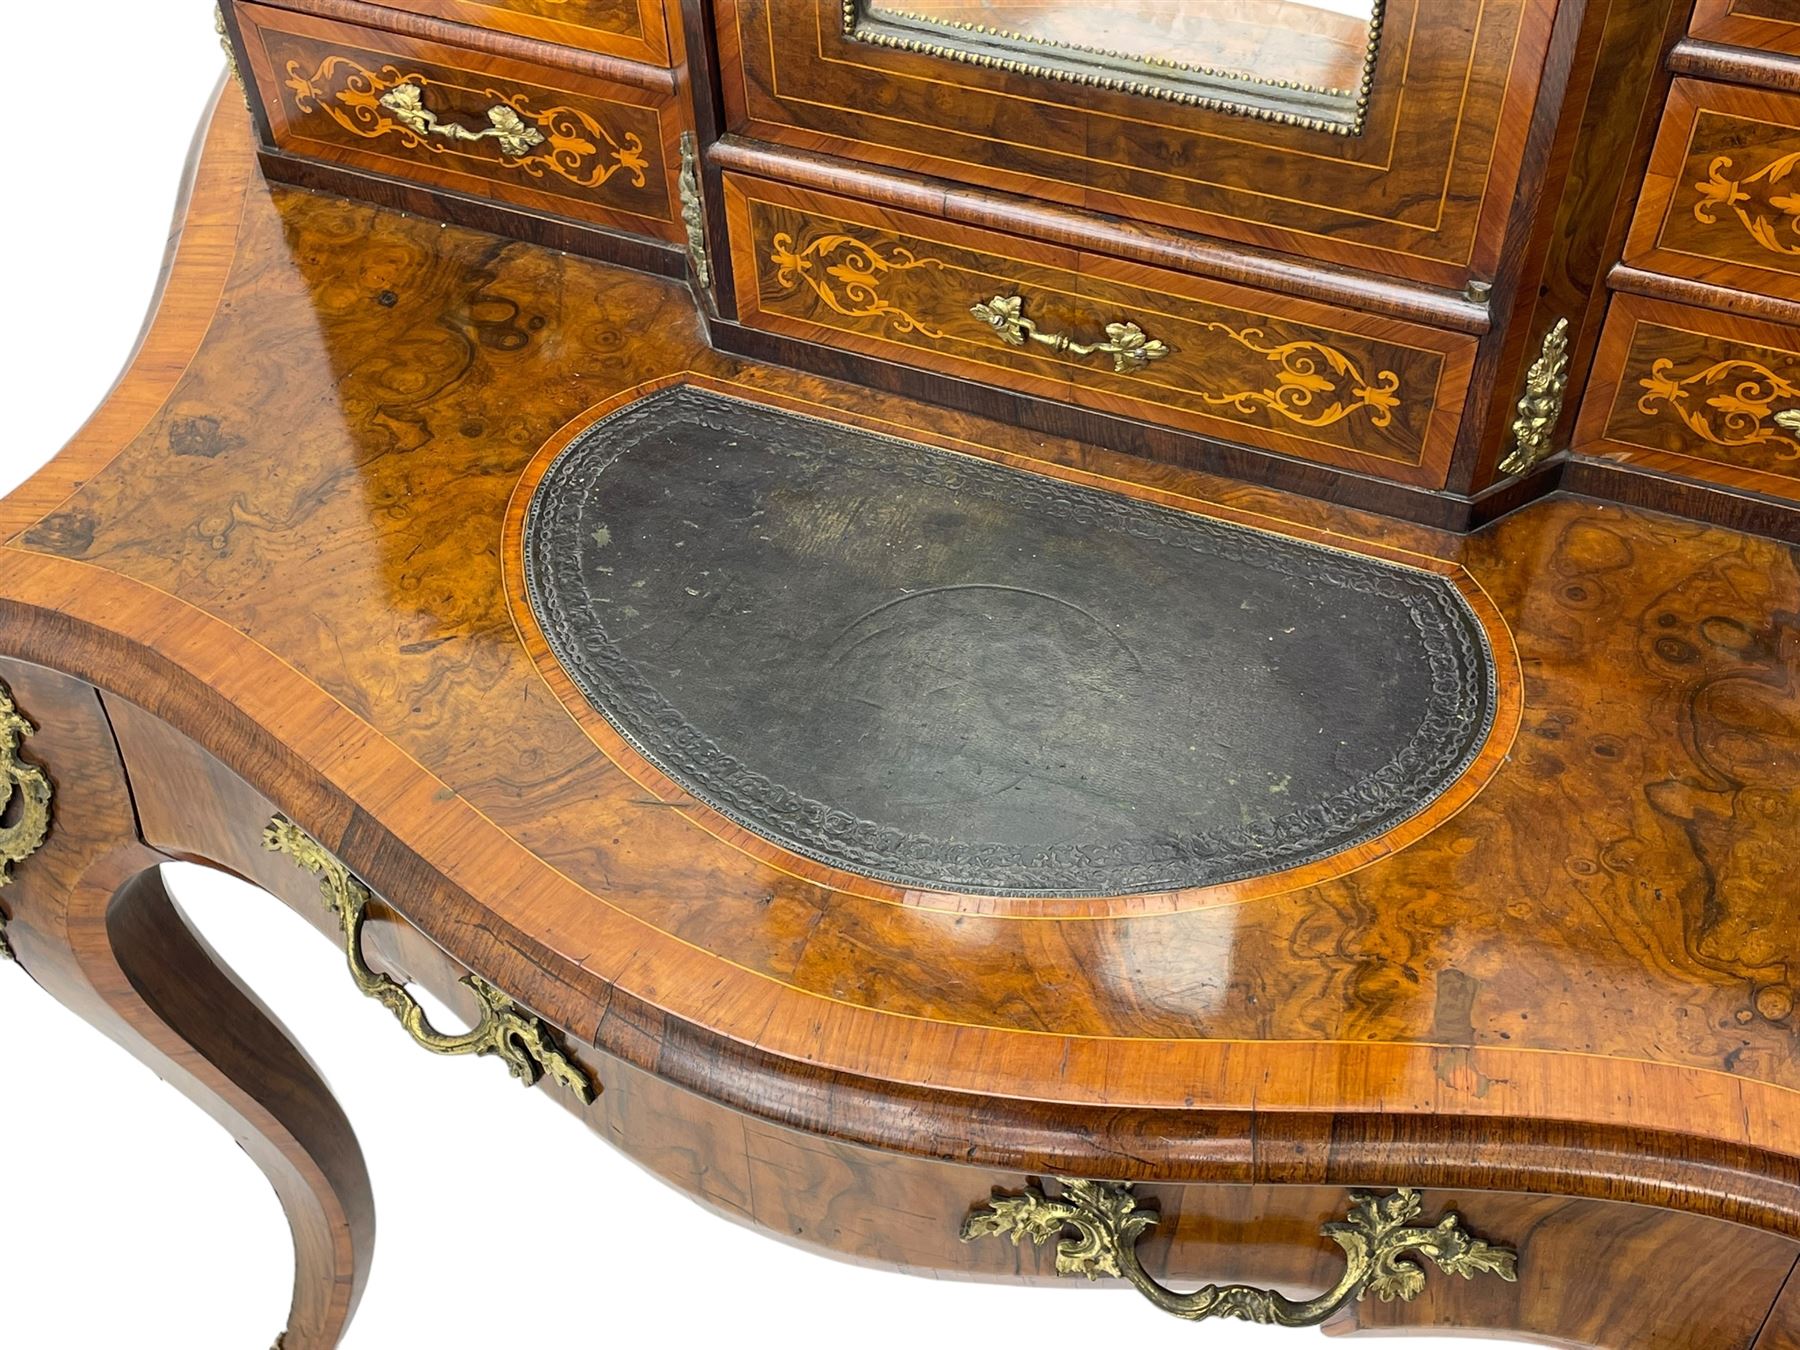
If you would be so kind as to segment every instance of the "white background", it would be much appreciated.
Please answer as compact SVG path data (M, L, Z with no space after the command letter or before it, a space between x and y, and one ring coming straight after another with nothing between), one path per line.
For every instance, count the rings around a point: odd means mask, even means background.
M281 905L233 880L178 867L172 884L200 928L317 1059L360 1135L376 1190L380 1230L372 1282L345 1345L351 1350L785 1343L878 1350L1005 1342L1220 1350L1315 1343L1314 1334L1220 1323L1196 1328L1160 1316L1123 1289L1104 1295L941 1282L852 1267L794 1249L709 1214L652 1180L558 1109L516 1087L496 1061L438 1060L415 1049L385 1011L355 993L333 948ZM0 965L0 1344L19 1349L263 1350L282 1327L293 1267L286 1228L271 1190L221 1129L137 1062L49 999L15 966ZM89 0L80 6L10 5L8 101L20 131L8 141L6 321L0 333L8 428L0 447L0 491L8 490L54 452L104 394L130 351L159 268L185 151L221 66L206 0ZM1410 1350L1474 1350L1477 1341L1409 1339Z

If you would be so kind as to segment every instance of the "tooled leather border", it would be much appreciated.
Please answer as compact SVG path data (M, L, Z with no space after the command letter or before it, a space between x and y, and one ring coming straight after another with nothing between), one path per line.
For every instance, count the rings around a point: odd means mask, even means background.
M590 702L636 750L699 799L738 824L807 858L892 884L982 895L1046 897L1113 896L1225 883L1309 863L1384 833L1429 804L1471 764L1494 724L1497 680L1494 657L1478 619L1453 584L1429 573L1070 483L685 385L676 385L628 405L595 422L557 455L529 503L524 532L526 593L554 654ZM1403 603L1419 634L1431 673L1432 698L1413 736L1382 768L1340 792L1253 829L1208 831L1155 839L1087 842L1031 852L1003 844L957 844L863 820L761 775L695 727L649 683L589 613L576 620L551 576L550 559L577 556L580 508L602 473L650 432L682 417L725 435L740 436L755 419L810 422L821 430L807 445L776 437L775 451L799 459L829 455L917 482L1004 501L1017 509L1089 522L1103 520L1143 538Z

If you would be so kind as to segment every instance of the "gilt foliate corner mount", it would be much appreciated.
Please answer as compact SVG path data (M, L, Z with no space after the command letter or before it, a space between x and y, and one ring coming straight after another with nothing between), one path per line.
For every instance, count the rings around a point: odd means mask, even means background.
M689 257L696 281L702 290L710 290L712 285L710 261L706 242L704 204L701 192L700 168L696 142L692 132L682 132L680 139L681 166L678 179L678 192Z
M482 1009L478 1023L468 1032L450 1036L433 1029L422 1006L395 980L370 968L363 955L361 938L368 905L376 898L371 890L319 842L285 817L275 816L264 830L265 847L288 857L305 870L318 876L327 904L341 922L348 966L358 989L388 1008L414 1040L425 1049L437 1055L494 1055L504 1060L513 1076L532 1087L547 1073L585 1104L594 1101L600 1086L562 1050L553 1027L519 1007L510 997L474 973L460 982L475 995Z
M1170 1290L1146 1273L1136 1254L1137 1241L1159 1222L1156 1212L1139 1207L1131 1183L1060 1178L1061 1194L1051 1197L1035 1184L1016 1196L997 1195L968 1214L960 1234L965 1243L994 1235L1039 1244L1057 1240L1055 1267L1062 1276L1125 1278L1160 1310L1188 1321L1226 1318L1287 1327L1316 1326L1371 1292L1384 1301L1410 1301L1423 1290L1427 1274L1415 1257L1421 1253L1445 1273L1470 1278L1487 1273L1509 1282L1516 1280L1517 1253L1471 1236L1453 1211L1431 1227L1415 1223L1424 1206L1419 1191L1405 1187L1385 1196L1354 1192L1346 1219L1325 1224L1321 1231L1344 1249L1346 1269L1333 1288L1311 1301L1290 1300L1276 1291L1245 1285L1206 1285L1188 1294Z
M1532 468L1549 456L1553 447L1552 438L1563 408L1569 369L1568 342L1569 322L1561 317L1545 335L1537 358L1527 372L1525 389L1517 405L1517 416L1512 426L1513 449L1498 465L1503 474L1520 474Z
M34 732L32 724L18 711L6 686L0 683L0 823L0 857L0 888L10 884L12 866L25 861L41 846L49 833L53 788L43 768L22 756L22 740ZM0 911L0 960L15 959L6 936L7 915Z
M242 74L226 22L222 0L214 6L214 30L225 59L229 76L245 100L246 107L249 108L249 93Z

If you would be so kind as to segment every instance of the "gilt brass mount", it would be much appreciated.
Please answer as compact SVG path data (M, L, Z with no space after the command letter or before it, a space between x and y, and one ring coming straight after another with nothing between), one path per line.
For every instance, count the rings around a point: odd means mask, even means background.
M11 882L10 867L27 859L41 846L49 832L53 788L43 768L21 756L21 743L35 728L17 711L8 689L0 683L0 820L11 819L9 824L0 825L0 888ZM5 935L7 916L0 912L0 960L11 960L15 957Z
M1568 320L1562 317L1545 335L1539 355L1527 372L1525 391L1518 402L1518 415L1513 424L1514 448L1498 467L1503 474L1519 474L1531 468L1551 454L1553 434L1562 410L1568 370Z
M214 7L214 30L223 53L226 59L229 75L247 100L248 94L226 23L222 2Z
M695 138L691 132L683 132L680 138L681 167L678 179L678 190L689 256L697 284L704 290L712 288L711 273L705 230L704 208L701 193L699 163Z
M436 135L454 141L471 142L493 137L505 155L517 158L544 142L545 138L539 130L525 122L516 109L504 103L494 105L486 111L490 126L474 131L452 122L443 121L423 104L423 93L417 85L403 83L382 95L378 102L410 131L421 137Z
M1044 345L1055 352L1082 356L1104 354L1112 357L1115 374L1134 372L1169 355L1172 350L1159 339L1149 338L1136 323L1122 321L1105 324L1106 342L1080 344L1067 334L1045 332L1032 320L1022 314L1022 297L1016 296L996 296L986 302L972 306L970 312L993 328L1002 341L1012 346L1022 346L1028 341Z
M367 907L375 898L369 888L311 836L283 816L275 816L265 829L265 847L292 858L299 866L318 876L328 905L341 921L349 970L360 991L388 1008L417 1043L432 1053L444 1055L496 1055L506 1063L512 1075L530 1087L547 1073L584 1103L593 1101L599 1089L589 1074L562 1051L552 1027L518 1007L511 998L475 974L466 975L461 983L478 998L482 1011L477 1025L467 1033L446 1036L432 1027L423 1008L400 983L370 968L362 953L361 938Z
M1138 1207L1131 1184L1061 1178L1061 1195L1052 1198L1033 1185L1017 1196L996 1196L970 1213L960 1232L964 1242L995 1235L1042 1244L1058 1238L1055 1261L1058 1274L1125 1278L1160 1310L1188 1321L1224 1318L1291 1327L1318 1325L1370 1292L1385 1301L1410 1301L1423 1290L1427 1274L1413 1254L1424 1254L1443 1272L1469 1278L1488 1273L1510 1282L1516 1279L1517 1254L1470 1236L1452 1211L1432 1227L1412 1224L1423 1209L1420 1192L1406 1187L1385 1196L1353 1192L1346 1220L1325 1224L1321 1231L1344 1250L1347 1267L1335 1286L1320 1297L1301 1303L1274 1291L1245 1285L1207 1285L1185 1295L1166 1288L1145 1272L1135 1253L1138 1240L1159 1221L1156 1212Z

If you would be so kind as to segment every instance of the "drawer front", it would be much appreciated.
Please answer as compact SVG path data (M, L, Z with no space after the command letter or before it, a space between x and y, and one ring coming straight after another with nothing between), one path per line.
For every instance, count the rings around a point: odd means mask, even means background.
M1576 429L1575 446L1578 452L1636 462L1659 470L1792 499L1800 499L1800 329L1620 293L1612 302Z
M1792 0L1697 0L1690 28L1692 37L1711 42L1745 47L1781 54L1800 55L1800 10Z
M1199 232L1459 290L1473 277L1493 277L1510 204L1556 0L1383 0L1351 127L1307 125L1306 113L1276 114L1225 98L1160 97L1126 78L1060 76L1051 61L975 60L954 33L930 41L891 34L869 15L909 8L860 0L715 0L722 83L729 127L750 137ZM1223 25L1232 6L1205 7Z
M253 80L278 149L295 154L674 242L683 241L676 190L681 123L673 95L520 64L507 59L253 4L238 9Z
M1800 97L1690 80L1677 80L1670 94L1625 252L1625 262L1642 269L1800 301Z
M667 67L671 63L668 27L660 0L375 0L384 6L411 13L430 15L575 48Z
M725 196L739 318L752 326L1094 409L1421 485L1442 486L1475 351L1473 338L1129 263L793 188L763 179L726 175Z

